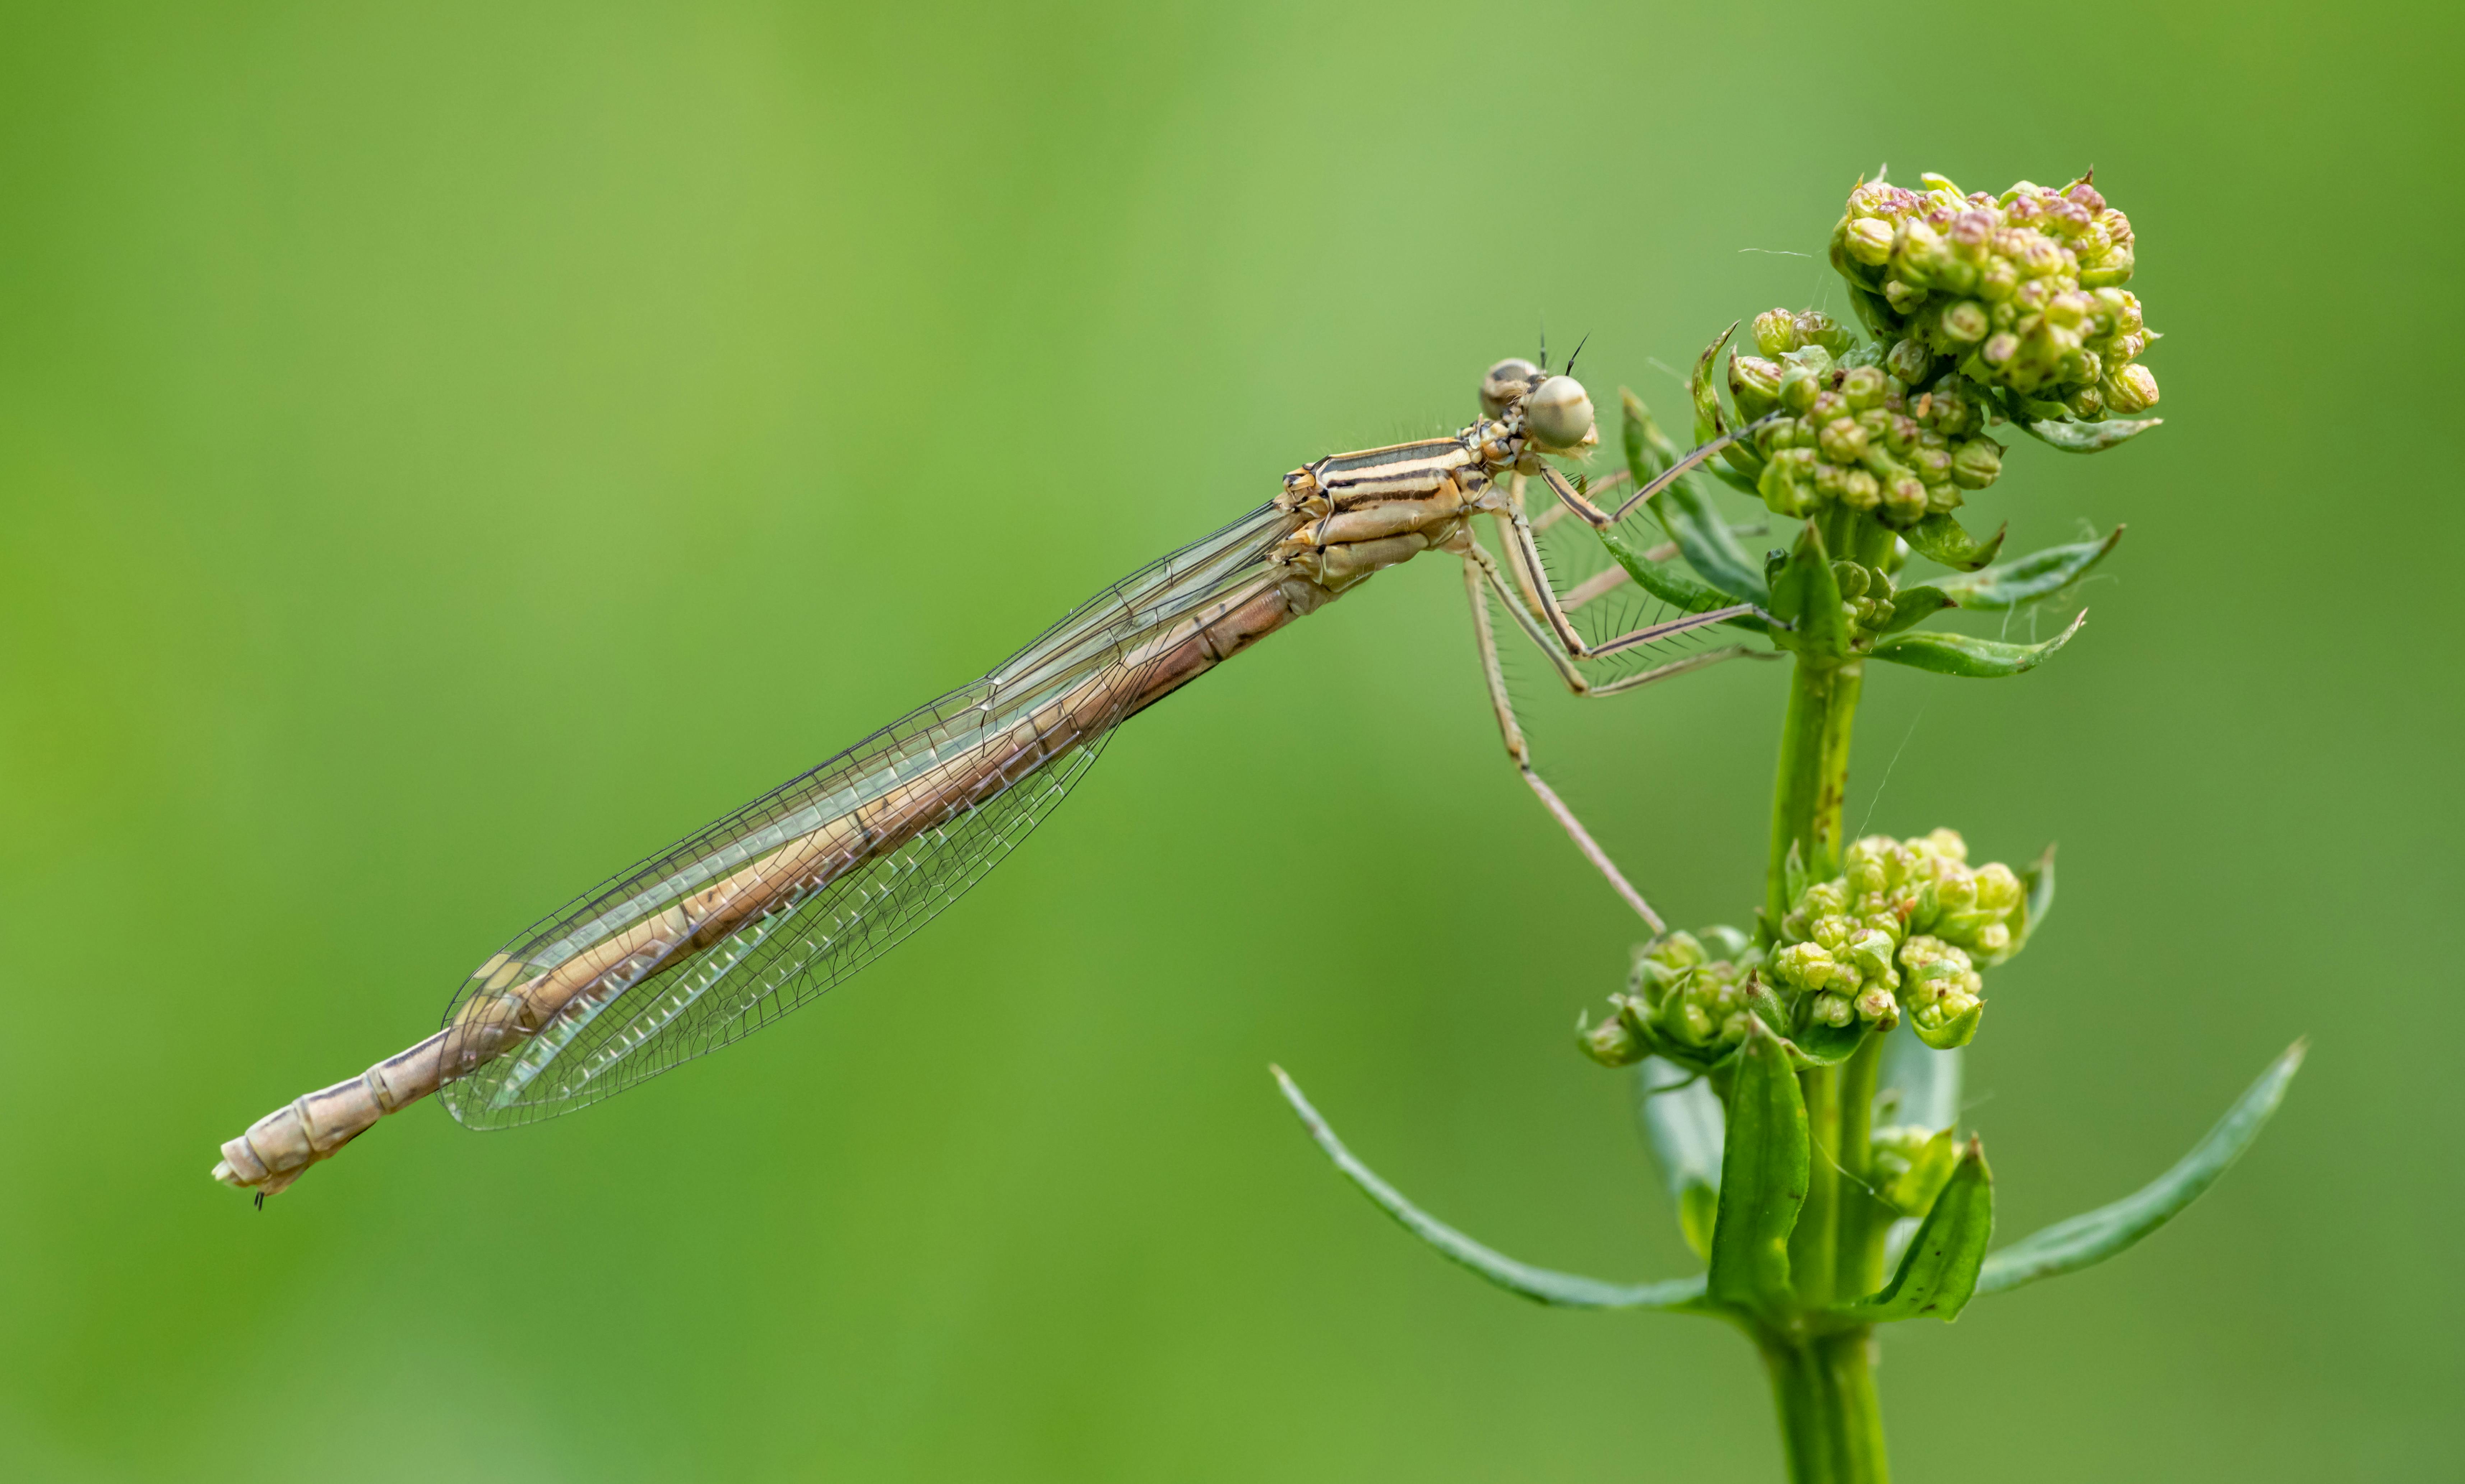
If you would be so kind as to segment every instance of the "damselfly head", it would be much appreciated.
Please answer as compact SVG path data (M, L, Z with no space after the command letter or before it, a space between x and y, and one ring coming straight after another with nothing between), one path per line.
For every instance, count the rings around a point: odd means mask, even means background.
M1503 416L1508 408L1545 380L1545 373L1532 362L1520 358L1508 358L1494 365L1485 374L1480 390L1481 405L1486 415L1493 418Z
M1593 446L1597 441L1594 407L1582 385L1569 376L1560 375L1549 377L1525 396L1523 404L1525 423L1535 444L1546 452L1570 452Z

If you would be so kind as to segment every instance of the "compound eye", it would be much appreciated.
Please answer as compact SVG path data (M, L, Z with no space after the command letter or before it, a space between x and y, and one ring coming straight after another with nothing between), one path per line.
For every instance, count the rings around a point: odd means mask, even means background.
M1519 358L1508 358L1494 365L1485 374L1480 390L1480 402L1486 415L1494 418L1501 416L1516 400L1525 395L1543 376L1541 369L1531 362Z
M1582 447L1593 433L1596 413L1584 387L1569 376L1550 376L1526 397L1524 404L1525 421L1537 443L1546 450L1569 450Z

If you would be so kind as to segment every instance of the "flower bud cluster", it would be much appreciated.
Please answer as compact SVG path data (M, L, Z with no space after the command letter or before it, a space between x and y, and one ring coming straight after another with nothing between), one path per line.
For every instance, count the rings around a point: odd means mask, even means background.
M1626 992L1610 996L1615 1013L1599 1025L1579 1031L1579 1043L1588 1054L1610 1066L1627 1065L1654 1051L1701 1065L1718 1060L1745 1041L1750 993L1758 986L1754 975L1756 956L1733 929L1706 929L1706 936L1728 939L1729 958L1717 957L1694 933L1674 932L1637 950Z
M1857 1022L1889 1029L1904 1009L1921 1032L1937 1033L1982 1004L1977 962L1997 963L2009 954L2025 893L2015 874L2000 863L1970 869L1962 836L1946 829L1905 841L1872 835L1857 841L1846 852L1843 875L1808 886L1781 924L1783 942L1770 953L1768 967L1775 982L1809 997L1807 1015L1813 1022L1842 1028Z
M1914 385L1934 365L1949 363L1968 377L2044 401L2059 402L2078 419L2143 412L2159 399L2156 380L2137 360L2152 340L2137 298L2121 287L2133 274L2135 245L2130 222L2083 177L2059 189L2020 182L1999 195L1962 194L1950 181L1929 174L1922 193L1877 181L1853 189L1834 238L1834 264L1889 306L1895 368Z
M1896 614L1894 579L1883 568L1837 559L1832 565L1835 584L1840 591L1853 644L1863 646L1885 631Z
M1921 390L1916 388L1932 362L1920 358L1885 359L1884 365L1838 364L1821 343L1808 343L1782 350L1774 357L1732 357L1729 385L1742 416L1756 420L1777 410L1788 412L1756 434L1755 449L1765 458L1757 490L1776 515L1810 516L1838 503L1876 514L1888 524L1904 527L1962 505L1965 492L1985 489L2001 474L2002 445L1982 435L1990 405L1984 390L1956 371L1943 372ZM1760 338L1766 322L1795 319L1777 309L1756 321L1760 345L1779 343L1782 337Z
M1873 1190L1901 1216L1921 1217L1929 1210L1950 1174L1957 1158L1946 1132L1896 1123L1874 1129L1870 1138Z

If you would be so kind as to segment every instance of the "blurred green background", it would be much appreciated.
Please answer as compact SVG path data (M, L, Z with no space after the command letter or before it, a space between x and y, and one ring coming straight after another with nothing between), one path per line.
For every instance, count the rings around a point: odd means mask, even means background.
M1264 1070L1285 1064L1365 1156L1440 1214L1525 1259L1625 1279L1691 1271L1627 1114L1625 1080L1578 1059L1566 1028L1619 979L1635 931L1499 758L1451 563L1392 573L1142 720L1014 864L854 986L771 1032L579 1119L482 1138L422 1107L258 1211L206 1178L216 1145L267 1109L419 1038L474 963L568 895L986 667L1101 584L1260 500L1307 457L1459 424L1488 361L1589 334L1586 377L1677 407L1676 367L1735 316L1839 297L1814 254L1860 172L2059 182L2085 166L2137 225L2167 429L2095 462L2026 445L1978 509L2026 549L2129 521L2082 637L2044 671L1990 686L1889 671L1869 686L1852 824L1964 828L1983 859L2064 848L2061 912L1993 994L1969 1080L2010 1236L2124 1192L2172 1161L2285 1042L2313 1034L2314 1058L2257 1151L2179 1224L2114 1265L1888 1335L1883 1384L1905 1478L2420 1479L2457 1473L2459 1044L2457 479L2411 403L2460 331L2456 11L2374 5L1801 6L807 8L766 5L68 6L14 3L0 18L0 1473L30 1480L1776 1478L1765 1390L1747 1345L1699 1320L1543 1312L1450 1269L1374 1212L1307 1146ZM1754 901L1782 672L1743 666L1579 709L1527 658L1518 679L1547 770L1676 919L1740 918Z

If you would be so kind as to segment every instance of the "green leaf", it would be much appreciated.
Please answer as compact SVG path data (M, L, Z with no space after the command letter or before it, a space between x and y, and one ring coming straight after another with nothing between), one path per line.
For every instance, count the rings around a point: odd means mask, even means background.
M1780 1039L1756 1016L1749 1014L1748 1039L1737 1058L1729 1096L1726 1144L1706 1292L1711 1301L1756 1312L1780 1315L1790 1303L1788 1240L1808 1192L1810 1149L1807 1115L1799 1086Z
M1992 538L1979 543L1948 514L1930 515L1900 533L1912 549L1935 562L1966 572L1986 566L2000 550L2006 531L2000 527Z
M1683 1311L1703 1309L1704 1278L1699 1277L1642 1284L1620 1284L1538 1268L1505 1257L1422 1211L1349 1152L1281 1068L1272 1068L1281 1090L1310 1134L1340 1170L1388 1214L1441 1253L1502 1288L1544 1304L1580 1308L1644 1308Z
M1689 564L1706 580L1737 600L1767 606L1771 598L1756 565L1737 542L1727 522L1722 520L1699 482L1690 475L1651 501L1659 520Z
M1739 321L1734 322L1701 353L1689 380L1688 388L1695 414L1695 436L1699 446L1726 431L1716 384L1712 372L1719 352L1734 334Z
M2024 432L2061 451L2086 454L2105 451L2163 424L2164 418L2120 419L2087 422L2072 418L2060 405L2030 402L2006 389L2002 395L2007 413Z
M1941 631L1906 632L1877 641L1870 657L1951 676L1976 678L2009 677L2034 668L2069 642L2085 622L2085 609L2063 631L2052 639L2036 645L2017 644Z
M1977 1290L1981 1293L2004 1292L2036 1280L2085 1269L2121 1252L2161 1227L2202 1195L2249 1146L2277 1108L2307 1050L2307 1041L2298 1041L2275 1061L2181 1163L2130 1197L2043 1229L1988 1257Z
M1682 1235L1699 1257L1708 1257L1715 1223L1723 1144L1723 1114L1707 1079L1658 1057L1650 1057L1636 1067L1637 1117L1677 1211Z
M2106 538L2049 548L1963 576L1943 580L1934 585L1961 609L1985 610L2008 610L2065 588L2103 559L2119 542L2125 528L2119 524Z
M1885 635L1905 631L1943 610L1956 606L1952 599L1937 586L1921 585L1897 589L1891 596L1895 614L1879 632Z
M1835 664L1849 653L1850 636L1847 616L1822 536L1812 521L1804 524L1798 542L1771 582L1770 609L1792 630L1773 635L1775 643L1795 651L1816 665Z
M1688 613L1702 612L1735 605L1737 597L1668 568L1665 563L1654 562L1613 528L1596 533L1611 556L1644 590ZM1769 625L1760 615L1748 613L1724 621L1729 625L1756 632L1769 632Z
M1698 574L1732 599L1768 607L1769 594L1760 573L1696 480L1685 476L1648 503L1654 515ZM1639 488L1675 464L1679 454L1660 432L1644 404L1630 390L1622 389L1623 443L1629 468Z
M1979 1141L1972 1136L1951 1176L1909 1245L1890 1284L1873 1298L1835 1309L1832 1315L1852 1324L1868 1324L1931 1317L1951 1322L1978 1290L1992 1223L1991 1177Z
M1838 1065L1856 1052L1867 1030L1863 1025L1854 1020L1847 1026L1834 1026L1819 1021L1813 1022L1788 1039L1787 1043L1794 1052L1791 1064L1806 1068Z
M1981 1024L1985 1005L1982 1001L1962 1015L1932 1030L1925 1029L1912 1017L1909 1026L1920 1041L1929 1048L1939 1051L1950 1051L1965 1046L1973 1039Z

